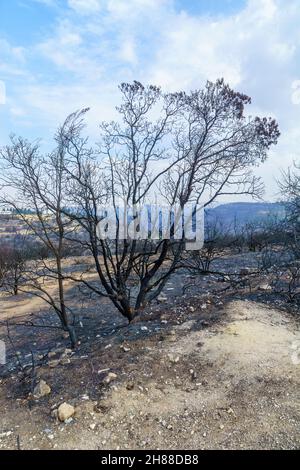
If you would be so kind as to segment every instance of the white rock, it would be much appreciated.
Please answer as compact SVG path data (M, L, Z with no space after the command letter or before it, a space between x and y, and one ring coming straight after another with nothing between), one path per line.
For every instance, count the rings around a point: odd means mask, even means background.
M104 382L108 384L113 381L117 378L117 374L113 373L114 372L109 372L105 378L104 377Z
M75 408L71 405L67 403L63 402L58 408L58 417L61 422L63 422L67 420L73 416L75 412Z
M48 361L48 365L50 368L54 368L59 365L59 362L61 361L57 360L50 360L52 361Z
M174 364L179 362L179 356L175 356L172 354L168 354L168 358L170 362L174 363Z
M268 291L272 290L272 287L268 284L262 284L259 288L259 290L264 291Z
M73 418L71 417L67 419L63 422L66 424L69 424L73 422Z
M100 374L106 372L110 370L111 369L108 368L99 370L98 371L97 373Z
M66 348L64 351L65 356L66 355L71 354L73 354L73 350L69 348Z
M0 434L0 438L7 437L8 437L14 433L11 431L6 431L8 432L4 432Z
M40 380L33 390L33 396L38 399L47 395L51 393L51 388L44 380Z

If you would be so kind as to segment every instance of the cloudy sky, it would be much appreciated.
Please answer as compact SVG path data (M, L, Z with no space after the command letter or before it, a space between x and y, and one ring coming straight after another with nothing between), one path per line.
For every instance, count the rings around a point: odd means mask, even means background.
M279 145L270 154L269 160L257 172L264 177L266 185L266 200L276 200L275 180L281 170L300 158L300 0L0 0L0 145L6 143L11 132L31 138L41 137L46 144L57 126L68 113L80 108L90 106L89 129L92 138L97 139L97 122L115 117L114 107L118 102L117 85L121 82L134 80L161 85L165 91L189 90L201 87L207 81L222 77L234 88L251 96L252 102L248 114L273 116L278 119L282 134Z

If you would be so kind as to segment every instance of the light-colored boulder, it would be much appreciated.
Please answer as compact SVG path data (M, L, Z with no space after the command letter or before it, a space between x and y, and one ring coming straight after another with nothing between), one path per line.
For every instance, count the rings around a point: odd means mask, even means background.
M33 391L33 396L38 399L43 397L51 393L51 388L44 380L40 380L35 387Z
M75 408L71 405L67 403L62 403L58 408L58 417L61 422L63 422L67 420L73 416L75 412Z
M113 381L116 380L117 376L118 375L112 372L109 372L104 379L104 381L107 385L108 384Z

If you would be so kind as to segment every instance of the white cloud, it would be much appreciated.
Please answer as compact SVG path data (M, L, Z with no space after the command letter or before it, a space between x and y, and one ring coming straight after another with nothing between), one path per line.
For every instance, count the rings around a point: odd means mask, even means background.
M211 22L207 19L195 19L183 14L178 17L174 16L172 21L167 25L163 38L162 44L157 53L156 60L150 70L151 77L150 80L167 88L173 90L180 88L185 88L197 87L207 79L215 80L217 78L222 76L234 86L238 84L241 80L242 72L241 68L240 57L235 54L232 48L225 52L228 46L228 36L233 25L227 20L220 22Z
M248 86L252 82L260 80L261 76L273 78L272 73L286 75L286 69L279 70L283 63L286 68L293 59L299 44L299 31L296 26L300 16L300 8L296 9L291 6L296 4L292 1L289 8L285 7L285 2L266 0L249 0L246 8L237 14L218 18L197 17L182 13L181 15L175 14L169 17L160 39L160 46L157 50L156 59L151 70L151 79L159 83L162 79L164 85L171 89L181 87L196 87L206 79L213 79L222 76L233 86L243 85ZM261 96L262 86L258 86L257 90Z
M4 105L6 102L6 89L4 81L0 80L0 105Z
M120 0L107 0L106 4L109 12L116 18L122 19L125 22L131 19L140 15L147 16L149 17L150 21L154 21L152 16L154 12L161 12L167 7L171 7L173 3L169 0L132 0L128 1Z
M51 36L37 46L36 49L43 58L54 63L57 67L63 71L72 71L74 74L74 81L76 76L85 76L98 77L102 75L103 69L101 62L95 57L93 57L92 50L89 44L84 44L80 29L77 25L72 24L69 20L65 19L59 22L55 34Z
M33 2L43 4L47 6L52 7L57 5L57 0L32 0Z
M0 79L4 78L8 81L13 77L27 75L26 67L26 50L22 47L12 46L7 40L0 37Z
M292 92L291 99L292 103L296 105L300 105L300 80L294 80L291 87L292 88Z
M25 109L24 109L20 107L14 106L9 109L11 110L9 110L12 115L16 117L21 117L26 116L26 112Z
M277 6L276 0L249 0L247 8L245 10L246 16L250 15L249 19L258 21L259 24L265 23L269 21L274 19L279 10Z
M249 0L244 8L234 14L209 17L176 10L174 0L68 0L69 9L64 9L41 42L28 51L8 44L0 40L0 73L4 78L24 76L28 81L16 86L10 104L12 116L22 119L20 110L26 110L32 121L49 122L54 126L69 112L82 106L92 106L90 117L91 128L94 136L97 132L97 123L112 116L118 99L117 84L123 81L138 80L163 86L167 90L199 88L208 79L213 80L223 76L233 87L252 96L253 105L249 108L252 114L272 115L278 119L282 133L278 147L272 151L271 158L259 171L265 178L268 184L268 195L272 194L274 186L273 178L278 174L279 168L287 165L295 158L300 158L298 147L298 134L294 124L299 122L300 83L297 77L300 61L300 0ZM37 62L41 59L46 68L37 70L31 67L28 57Z
M120 49L120 56L121 60L134 64L137 62L136 48L133 39L129 37L129 38L124 39Z
M78 46L80 43L81 45L82 40L79 34L74 33L70 32L66 32L68 33L63 34L60 39L61 41L61 45L66 46Z
M68 3L69 7L76 11L78 13L89 15L100 11L102 6L102 4L101 0L68 0Z

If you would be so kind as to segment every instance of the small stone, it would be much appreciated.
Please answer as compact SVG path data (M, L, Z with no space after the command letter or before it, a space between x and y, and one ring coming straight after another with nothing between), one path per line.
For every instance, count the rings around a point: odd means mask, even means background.
M33 390L33 396L38 399L43 397L51 393L51 388L44 380L40 380Z
M221 423L219 427L221 431L222 430L224 429L224 425L222 424Z
M50 360L52 361L48 361L48 365L50 368L54 368L57 367L60 361L58 360Z
M75 408L71 405L67 403L62 403L58 408L58 417L61 422L64 422L73 416L75 412Z
M108 384L115 380L116 380L117 376L118 375L112 372L109 372L106 376L103 381L104 383Z
M106 400L101 399L94 407L94 411L97 413L106 413L110 410L111 406L111 404Z
M67 347L64 351L64 355L72 354L73 353L72 349L68 348Z
M168 358L170 362L174 363L174 364L179 362L179 358L180 360L179 356L175 356L172 354L168 354Z
M123 345L122 344L121 348L124 352L128 352L132 349L129 347L127 347Z
M6 431L8 432L4 432L0 433L0 438L8 437L14 433L11 431Z
M51 434L52 434L53 430L52 432L52 429L48 428L45 428L43 431L44 433L48 435Z
M171 334L168 338L169 341L172 342L176 342L177 341L177 337L172 335Z
M71 362L70 358L66 357L63 357L60 361L61 364L63 365L67 365L71 363Z
M91 423L93 424L90 424L89 428L92 430L95 430L96 426L96 423Z
M107 369L102 369L97 371L97 372L99 375L110 370L109 368L105 368Z
M56 409L52 410L50 414L52 418L57 419L58 419L58 411L59 410Z
M268 284L262 284L259 288L259 290L264 291L268 291L272 290L272 287Z
M241 268L239 274L241 276L247 275L250 274L250 269L248 268Z
M134 388L134 383L132 382L128 382L126 386L126 389L129 390L133 390Z

